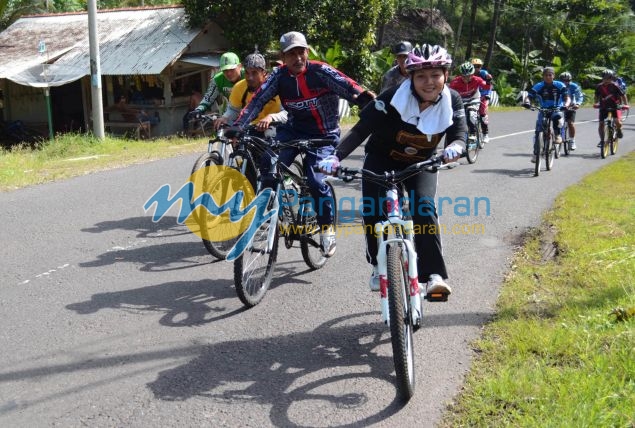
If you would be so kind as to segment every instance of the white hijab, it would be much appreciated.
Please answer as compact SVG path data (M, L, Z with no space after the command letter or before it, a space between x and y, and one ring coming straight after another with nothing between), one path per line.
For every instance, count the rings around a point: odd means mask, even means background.
M445 131L453 122L453 113L450 90L445 84L441 94L441 98L437 103L430 106L421 112L419 110L419 104L416 98L412 95L411 88L411 79L407 79L401 84L390 102L393 107L399 112L403 121L415 125L420 132L429 135L434 135Z

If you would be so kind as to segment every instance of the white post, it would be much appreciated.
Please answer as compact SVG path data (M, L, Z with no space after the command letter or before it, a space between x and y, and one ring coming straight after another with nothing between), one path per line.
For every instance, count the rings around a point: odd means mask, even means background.
M92 103L92 114L93 132L96 137L103 140L105 136L104 129L102 93L100 64L99 45L99 40L97 34L97 9L96 0L88 0L88 20L89 32L90 64L91 93Z

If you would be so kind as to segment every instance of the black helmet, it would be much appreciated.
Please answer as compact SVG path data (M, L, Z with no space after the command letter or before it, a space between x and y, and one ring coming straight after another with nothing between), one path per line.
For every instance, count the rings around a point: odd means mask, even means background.
M611 78L611 79L615 78L615 73L614 71L610 69L607 69L602 72L602 78Z
M391 48L391 52L395 55L406 55L411 52L412 48L412 44L410 42L406 41L401 41L395 45Z
M245 59L244 64L245 68L259 68L266 71L266 62L264 57L260 54L256 52L248 55Z

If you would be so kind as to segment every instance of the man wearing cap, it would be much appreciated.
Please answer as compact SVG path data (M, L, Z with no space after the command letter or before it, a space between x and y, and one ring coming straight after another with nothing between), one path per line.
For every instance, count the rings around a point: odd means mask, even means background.
M382 79L381 92L392 87L397 86L410 76L406 70L405 63L408 54L412 49L411 43L407 41L401 41L392 47L391 51L396 58L396 65L389 69L384 75Z
M333 222L333 199L329 187L323 181L324 175L313 171L313 166L333 152L340 139L340 133L338 109L340 97L358 105L363 106L374 98L374 93L365 90L351 78L326 63L308 60L308 45L302 33L293 31L284 34L280 40L283 65L274 70L262 86L258 89L249 103L241 112L235 123L237 133L251 122L270 100L278 94L284 108L288 113L288 122L276 128L277 139L283 142L298 139L331 139L334 145L321 148L307 154L305 161L307 182L316 205L317 219L321 231L320 242L323 255L330 258L335 252L335 232ZM280 161L289 166L297 155L297 149L285 148L280 151ZM261 169L268 170L270 163L266 156L262 156ZM273 183L264 179L263 187L273 187ZM258 129L265 130L259 124ZM229 137L231 132L225 132Z
M245 71L245 79L239 80L232 88L227 108L222 116L215 121L214 125L216 130L223 124L232 124L238 116L240 112L249 102L253 96L255 91L264 83L268 75L266 68L266 62L264 57L260 53L256 52L247 56L243 64ZM262 128L266 128L273 122L286 122L287 118L287 113L282 107L279 96L276 96L267 102L256 118L250 123L257 124Z
M244 77L244 73L238 57L234 52L226 52L220 58L220 72L216 73L210 80L210 84L199 105L190 113L190 117L196 117L208 110L215 103L223 106L224 100L230 96L231 90L235 83Z

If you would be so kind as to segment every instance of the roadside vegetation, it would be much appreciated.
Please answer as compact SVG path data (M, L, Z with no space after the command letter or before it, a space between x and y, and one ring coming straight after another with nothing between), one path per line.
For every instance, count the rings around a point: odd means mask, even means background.
M442 427L635 427L635 228L635 187L631 178L635 167L635 152L631 154L587 177L580 183L567 189L557 200L552 210L545 215L543 225L528 235L524 245L518 252L503 286L494 320L485 327L481 338L473 344L476 357L462 392L450 406Z
M207 149L207 139L163 138L144 141L107 137L102 141L83 134L63 134L50 141L42 142L36 150L26 146L15 146L10 150L0 150L0 191L9 191L29 186L91 173L97 171L121 167L133 164L191 153L204 153Z

